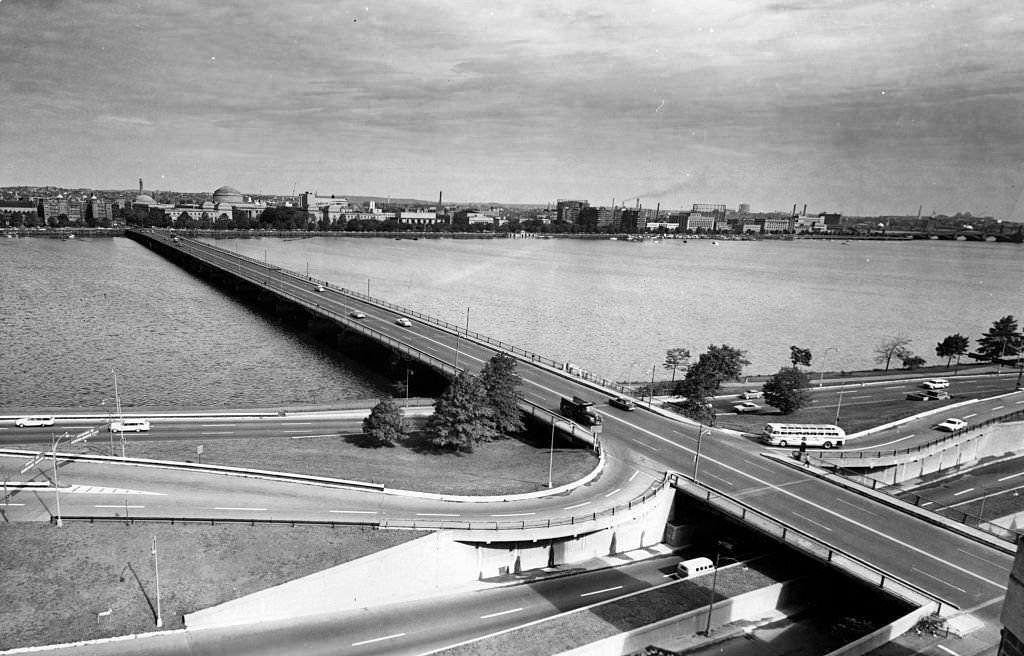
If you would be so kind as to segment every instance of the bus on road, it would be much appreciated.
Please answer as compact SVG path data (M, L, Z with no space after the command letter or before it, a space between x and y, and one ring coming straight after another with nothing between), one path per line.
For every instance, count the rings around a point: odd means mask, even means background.
M845 432L841 427L833 425L799 424L768 423L763 430L761 439L765 444L782 447L804 445L808 447L821 447L826 449L843 446L846 438Z

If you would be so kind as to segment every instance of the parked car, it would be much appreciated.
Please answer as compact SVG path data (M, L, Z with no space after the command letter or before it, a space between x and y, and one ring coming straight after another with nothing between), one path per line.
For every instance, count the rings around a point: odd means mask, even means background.
M762 398L763 394L760 390L751 389L745 391L739 395L739 398L746 400Z
M400 317L394 322L398 325L404 327L411 327L412 325L411 321L404 317Z
M30 416L20 418L15 421L16 427L45 427L55 425L55 417L51 416Z
M608 400L609 405L623 410L632 411L635 409L635 404L630 400L623 397L613 397Z
M762 406L752 402L747 401L743 401L735 404L731 407L738 413L742 413L753 412L760 410Z
M950 385L948 379L936 378L928 380L921 384L921 387L931 390L947 389Z
M949 418L935 426L936 429L944 431L953 432L963 429L967 426L967 422L962 419L956 418Z
M359 319L365 319L366 315L362 312L358 311L354 311L349 314L350 318Z

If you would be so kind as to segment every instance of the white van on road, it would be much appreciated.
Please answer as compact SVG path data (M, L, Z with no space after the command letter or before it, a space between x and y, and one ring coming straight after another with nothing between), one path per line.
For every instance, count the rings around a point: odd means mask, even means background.
M140 419L130 418L112 422L109 426L109 432L134 432L149 431L151 426L149 419Z
M937 390L949 388L950 384L947 379L939 378L935 378L926 381L920 386L928 390Z
M681 561L677 564L676 573L681 578L686 578L711 573L716 569L714 563L710 558L704 557L699 557Z

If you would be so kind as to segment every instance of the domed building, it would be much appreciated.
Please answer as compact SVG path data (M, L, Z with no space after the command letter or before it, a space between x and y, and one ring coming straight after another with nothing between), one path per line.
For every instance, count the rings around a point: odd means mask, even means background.
M221 186L213 192L212 201L215 204L225 203L233 206L242 204L245 202L240 191L230 186Z
M265 203L260 201L255 202L245 199L240 191L233 187L224 185L213 191L211 198L198 205L193 204L161 205L151 200L149 219L153 225L166 226L195 223L205 224L229 221L251 221L258 218L267 207Z

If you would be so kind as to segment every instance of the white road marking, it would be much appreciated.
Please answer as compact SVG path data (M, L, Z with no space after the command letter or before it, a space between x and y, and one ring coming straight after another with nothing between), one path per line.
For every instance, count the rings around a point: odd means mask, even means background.
M971 487L953 494L954 497L959 496L963 494L965 494L974 490L975 488Z
M651 446L644 442L640 440L635 438L631 438L632 442L633 441L639 445L649 449L653 451L657 451L659 450L655 447Z
M941 644L936 644L936 647L952 655L953 656L959 656L959 654L953 650Z
M589 504L590 502L588 501L586 502L585 502L574 505L567 507L563 508L566 510L569 510L581 507Z
M294 435L290 436L289 439L294 440L312 439L321 438L326 438L337 437L340 435L336 433L331 433L327 434L316 434ZM296 431L290 431L293 432L298 432Z
M228 427L233 427L237 425L238 424L201 424L200 427L213 427L217 428Z
M405 633L400 633L387 636L351 643L352 647L359 646L392 639L404 636L407 634Z
M1002 482L1016 477L1019 476L1024 475L1024 472L1019 472L1014 474L1013 474L997 479L998 482Z
M138 505L110 504L108 505L96 505L93 507L100 508L117 508L138 509L142 509L146 506Z
M833 529L806 516L799 513L793 512L792 514L802 519L828 531L832 533Z
M999 565L990 560L969 552L962 549L956 549L965 555L976 559L986 563L995 566Z
M933 505L934 502L930 501L927 501L920 504L921 507L926 507L930 505Z
M992 408L989 410L994 411L999 410L1005 408L1005 406L1004 405L1000 405Z
M765 466L764 465L748 459L744 459L743 462L753 467L759 468L767 471L772 472L773 470Z
M883 447L899 443L913 438L916 434L909 434L892 441L884 443L861 447L853 449L846 449L849 451L870 451L874 450L876 451Z
M72 485L68 488L63 488L59 491L66 494L68 493L75 494L96 494L131 495L142 495L165 496L166 493L150 492L119 488L112 488L96 486Z
M1014 403L1019 405L1021 404L1024 404L1024 400L1021 400Z
M214 510L233 511L266 511L266 508L244 507L215 507Z
M517 608L493 613L480 616L480 619L487 619L514 613L522 611L524 609L521 607Z
M735 483L724 478L708 472L703 472L700 476L710 477L716 479L729 486L734 487Z
M849 398L851 399L864 399L873 398L873 395L861 395L859 396L853 396Z
M949 587L959 591L963 593L967 592L963 589L952 585L943 579L929 573L921 570L915 567L912 567L912 570L924 575Z
M300 430L284 430L281 432L286 433L308 433L308 429L304 429Z
M635 470L628 480L630 482L639 474L639 470Z
M537 514L534 512L525 512L523 513L496 514L489 515L492 517L514 517L527 516L531 516Z
M202 431L198 434L203 435L227 435L234 434L234 431Z
M329 510L330 513L358 514L377 514L376 511L354 510Z
M0 503L0 506L6 507L11 506L23 506L26 504L20 503L14 503L2 502L4 503Z
M580 594L579 597L586 597L605 593L610 592L621 589L624 587L620 585L595 591Z
M614 495L621 491L621 488L617 488L613 490L604 495L605 497L606 498Z
M459 517L459 514L439 513L416 513L416 516L431 517Z
M963 416L963 419L968 419L973 417L976 416L977 413L974 413L970 414Z
M902 385L898 385L896 386L892 386L884 387L883 389L889 390L896 389L902 389L906 386Z
M843 503L851 507L856 509L861 512L865 512L870 515L875 515L875 513L868 511L866 511L863 507L858 505L854 503L838 497L835 500L841 503Z
M314 422L282 422L283 425L293 426L296 425L313 425Z

